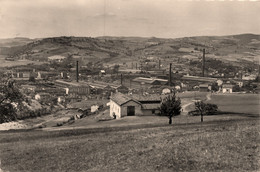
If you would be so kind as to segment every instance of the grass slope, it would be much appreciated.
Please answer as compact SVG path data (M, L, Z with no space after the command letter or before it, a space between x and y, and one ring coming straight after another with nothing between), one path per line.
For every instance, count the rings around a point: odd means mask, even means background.
M0 133L0 151L1 169L9 171L120 171L124 170L131 171L214 171L218 170L229 171L255 171L259 170L259 132L258 119L247 118L249 119L217 122L209 122L186 125L175 124L171 126L163 124L146 127L124 128L121 132L120 128L113 128L96 130L90 129L46 132L40 131L32 131L16 132L12 131Z
M238 94L232 93L234 94L214 94L211 96L211 100L207 101L210 103L213 103L218 105L220 111L232 113L237 113L256 114L260 115L260 99L259 94Z

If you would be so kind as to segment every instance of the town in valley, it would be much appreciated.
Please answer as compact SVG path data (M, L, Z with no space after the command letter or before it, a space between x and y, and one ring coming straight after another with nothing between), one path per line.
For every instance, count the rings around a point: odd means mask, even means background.
M256 13L256 7L250 11L248 5L240 8L231 5L221 8L204 2L210 9L190 9L188 4L193 2L176 2L175 11L164 5L173 3L168 1L163 5L154 1L149 4L142 2L119 0L117 4L106 0L102 4L87 1L61 2L39 2L31 4L25 2L15 5L11 2L0 1L5 9L18 8L13 14L23 12L24 17L16 18L6 11L0 12L0 20L7 29L0 31L0 171L150 171L259 171L260 154L259 150L260 78L260 33L255 31L251 20L244 21L246 17ZM232 16L240 10L249 10L244 17ZM90 15L101 6L105 13ZM44 10L48 11L48 20L39 13ZM222 24L220 28L211 28L214 22ZM180 16L171 24L169 17ZM242 28L237 27L240 20L245 23ZM229 30L225 28L235 28L233 35ZM32 29L26 26L32 22ZM186 9L185 16L183 13L180 9ZM173 32L182 36L172 36ZM83 8L87 3L90 7ZM136 10L130 11L131 6ZM186 25L187 20L191 25ZM208 13L211 18L207 18Z

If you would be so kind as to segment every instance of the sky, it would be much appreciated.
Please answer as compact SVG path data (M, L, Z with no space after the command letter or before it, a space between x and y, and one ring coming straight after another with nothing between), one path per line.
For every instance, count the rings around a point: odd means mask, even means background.
M109 36L128 36L149 37L172 38L195 36L213 36L228 35L246 33L260 34L260 1L209 1L187 0L183 1L177 0L0 0L0 38L26 37L33 38L37 38L61 36L82 36L86 37Z

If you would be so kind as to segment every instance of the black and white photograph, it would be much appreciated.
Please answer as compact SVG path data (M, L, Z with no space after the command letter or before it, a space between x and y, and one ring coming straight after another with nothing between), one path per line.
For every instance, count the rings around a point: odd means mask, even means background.
M255 0L0 0L0 172L120 172L124 171L135 172L165 172L192 171L255 172L260 171L260 0Z

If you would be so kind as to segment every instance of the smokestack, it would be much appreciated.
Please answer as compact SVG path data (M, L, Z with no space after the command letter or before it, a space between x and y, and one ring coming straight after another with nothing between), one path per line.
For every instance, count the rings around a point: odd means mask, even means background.
M137 68L137 62L136 64L136 70Z
M78 61L76 61L76 81L78 82L79 78L78 75L79 77L78 66Z
M205 49L203 49L203 53L202 64L202 77L204 77L205 65Z
M170 63L169 74L169 86L171 86L171 75L172 71L171 73L172 63Z
M159 59L159 71L160 69L161 61Z
M123 82L123 77L121 73L121 86Z

